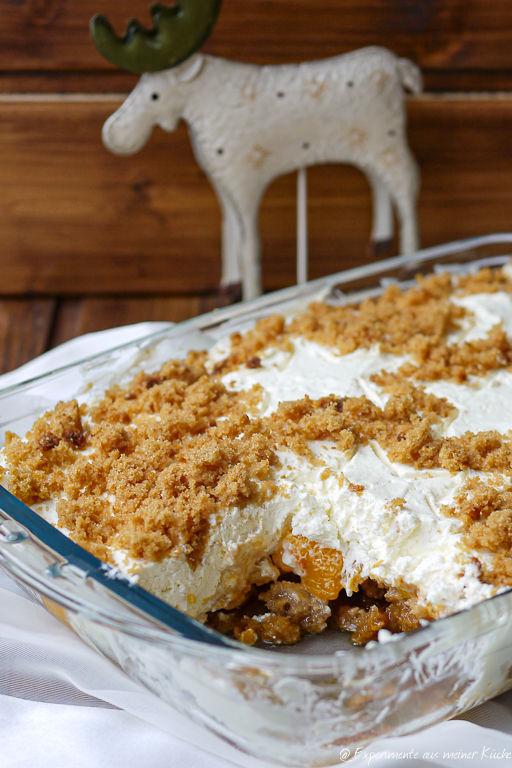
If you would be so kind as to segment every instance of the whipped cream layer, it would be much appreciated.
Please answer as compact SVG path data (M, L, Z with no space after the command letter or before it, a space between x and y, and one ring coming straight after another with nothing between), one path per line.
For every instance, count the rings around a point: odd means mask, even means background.
M453 297L452 302L458 306L462 307L472 313L463 319L461 330L450 335L448 341L453 342L472 341L484 338L493 328L501 323L506 335L512 338L512 304L510 294L500 291L491 293L474 294L462 297Z
M274 412L281 402L298 400L308 396L314 400L333 394L340 397L357 397L365 395L377 405L382 405L384 401L379 389L371 381L371 376L381 371L396 372L409 358L405 356L382 354L377 346L367 349L360 349L345 355L303 338L293 340L293 352L276 349L265 350L260 356L261 366L257 368L241 368L225 375L222 380L228 390L243 391L258 385L262 387L263 393L257 411L259 416L267 416Z
M461 523L457 520L446 516L441 512L442 505L449 504L468 476L468 471L452 476L446 471L413 471L402 477L379 453L378 446L371 445L363 446L350 459L327 442L312 446L321 466L316 466L289 452L279 454L284 466L283 476L301 500L292 517L292 532L342 552L344 565L342 584L349 596L362 580L369 578L391 587L413 586L418 590L419 602L429 608L435 616L445 615L469 606L494 594L495 588L479 581L479 568L472 553L467 552L462 545ZM400 498L404 503L395 509L391 503ZM332 470L328 476L321 464Z
M310 446L316 460L314 464L288 451L279 453L282 465L279 476L289 495L296 500L292 517L292 532L342 552L344 562L343 585L349 595L353 585L368 577L389 586L412 585L418 590L419 601L439 615L449 614L492 596L497 589L479 580L480 564L492 559L487 553L470 551L464 546L462 524L442 511L442 507L453 505L455 496L469 478L477 477L498 487L506 481L499 475L468 470L452 473L444 469L425 471L391 461L377 443L360 447L352 457L340 451L330 442L311 442ZM223 376L223 384L230 390L247 391L257 384L264 390L257 410L260 417L270 416L281 402L300 399L307 395L312 398L365 396L381 408L389 397L370 377L380 371L397 372L409 357L382 353L377 346L345 355L312 341L298 338L292 340L293 350L268 349L259 354L260 366L255 368L241 367ZM468 432L498 431L503 435L512 429L512 373L500 369L482 377L471 377L467 384L439 381L422 384L426 391L454 405L454 412L434 429L438 437L456 437ZM472 295L453 300L468 310L460 331L451 334L449 342L458 343L483 338L499 323L512 336L512 300L509 294L499 292ZM392 508L392 501L403 498L403 506Z
M249 504L242 508L232 507L210 520L210 531L200 560L194 568L184 554L153 561L130 557L124 549L112 549L111 556L119 573L195 619L205 622L208 612L238 605L253 583L266 583L274 580L280 575L269 556L290 529L292 518L298 507L298 489L293 489L294 482L288 482L292 495L276 494L261 505ZM59 525L55 499L33 505L33 510L67 536L71 532ZM0 466L7 467L5 458L0 451ZM0 483L8 488L8 472Z
M194 569L184 555L166 558L158 562L135 560L119 549L115 554L115 562L121 572L131 577L136 576L139 585L197 620L205 621L208 612L238 606L253 583L264 583L277 579L279 572L267 555L275 549L275 542L282 539L290 524L292 513L292 502L279 495L258 506L250 504L243 508L233 507L225 511L217 520L212 522L206 545L200 561Z

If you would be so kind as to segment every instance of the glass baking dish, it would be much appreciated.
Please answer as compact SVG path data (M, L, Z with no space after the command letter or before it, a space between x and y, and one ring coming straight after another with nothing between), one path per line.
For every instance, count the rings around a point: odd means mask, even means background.
M319 766L337 763L376 738L407 734L463 712L512 686L512 589L470 609L363 649L349 646L342 633L333 631L307 639L296 647L270 650L245 647L198 624L123 579L54 529L0 487L0 566L91 646L168 704L171 719L175 708L252 756L287 766ZM8 429L23 435L40 414L64 398L90 399L114 382L125 383L139 370L155 371L165 359L184 356L189 349L206 349L227 333L244 329L260 316L276 311L291 316L319 297L335 303L375 295L392 280L407 285L417 272L475 270L484 265L502 265L508 260L512 234L497 234L443 245L406 257L398 257L364 266L211 313L0 391L0 442Z

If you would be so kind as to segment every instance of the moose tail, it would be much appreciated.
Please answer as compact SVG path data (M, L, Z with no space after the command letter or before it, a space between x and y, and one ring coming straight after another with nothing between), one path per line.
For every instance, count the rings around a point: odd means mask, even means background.
M413 94L418 94L422 92L423 88L423 80L421 71L418 66L408 59L400 58L397 61L397 68L400 80L404 88Z

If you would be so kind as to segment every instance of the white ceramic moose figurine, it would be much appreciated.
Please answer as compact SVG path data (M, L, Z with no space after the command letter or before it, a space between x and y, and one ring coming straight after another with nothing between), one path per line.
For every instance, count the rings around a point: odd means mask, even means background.
M262 194L273 179L294 170L321 163L350 163L361 169L369 179L373 194L373 245L391 239L393 232L393 203L400 222L400 253L410 253L418 248L416 206L419 178L416 164L407 145L404 88L418 94L422 86L420 70L410 61L399 58L385 48L369 47L332 58L295 65L259 66L230 61L196 52L214 26L222 0L179 0L170 8L157 3L151 6L153 26L149 31L132 19L123 38L117 38L105 16L95 16L90 25L95 45L104 56L122 68L144 74L124 104L104 123L103 140L107 148L119 155L135 154L148 140L155 125L172 132L182 117L188 124L196 159L208 176L220 199L223 215L222 272L221 288L229 295L241 287L244 300L261 294L260 253L258 214Z

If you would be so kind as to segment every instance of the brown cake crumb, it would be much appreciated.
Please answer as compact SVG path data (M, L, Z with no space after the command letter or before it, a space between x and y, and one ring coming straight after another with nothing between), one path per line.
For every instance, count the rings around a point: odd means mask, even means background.
M40 437L38 440L38 443L42 451L46 451L50 450L58 445L61 439L49 432Z
M386 629L392 633L407 632L420 626L418 612L414 610L416 589L409 587L386 589L371 579L366 579L360 586L360 590L349 598L343 592L337 601L332 604L332 614L334 620L340 629L351 632L351 642L356 645L365 645L371 640L376 640L380 629ZM431 618L427 612L424 618Z
M482 566L482 580L497 586L512 586L512 561L510 555L512 548L512 486L496 488L484 483L478 478L469 478L455 498L455 506L443 508L444 513L455 516L462 522L465 529L465 542L470 549L484 551L494 555L491 566L487 565Z
M404 365L400 370L400 377L425 381L443 379L463 383L471 376L483 376L493 370L510 367L512 363L512 346L500 324L492 329L485 338L460 344L448 344L446 340L449 333L457 329L461 320L469 312L447 300L450 296L479 292L512 291L512 283L499 271L482 270L483 274L460 277L457 287L452 287L451 278L447 273L419 280L419 287L402 291L396 286L390 286L381 296L353 305L334 307L323 304L313 304L289 325L288 331L293 335L302 335L311 340L337 349L343 354L378 343L383 352L411 355L415 362Z
M351 451L374 440L385 450L390 460L406 464L418 469L444 468L454 472L467 469L512 474L512 441L494 430L475 434L468 432L459 437L436 437L433 427L453 412L453 407L443 398L438 398L407 381L403 381L395 374L383 373L373 378L391 395L382 410L364 396L344 399L341 413L337 398L329 397L314 401L307 397L301 400L280 404L274 413L262 421L263 429L273 445L290 449L301 455L313 458L309 443L316 440L332 440L341 451Z
M86 445L87 440L82 421L82 416L76 400L68 403L59 403L54 410L39 418L27 434L25 442L13 433L7 432L4 452L9 464L9 490L20 499L29 505L58 496L66 478L66 474L80 455L76 451L76 446L64 436L70 432L80 434L80 449Z
M254 368L254 359L261 360L257 354L270 347L290 349L293 336L300 336L338 350L342 355L378 344L383 352L411 356L415 362L404 365L400 372L402 378L429 381L443 379L459 383L467 381L469 376L484 376L490 371L502 368L510 368L512 364L512 347L500 325L494 327L484 339L460 344L447 344L447 335L458 329L462 319L472 313L448 300L452 297L485 292L492 293L498 291L512 292L512 283L500 269L484 269L474 275L459 276L454 283L449 273L417 278L418 286L403 291L396 285L389 286L380 296L344 306L331 306L321 302L314 303L287 326L283 317L275 315L262 319L245 335L233 334L230 356L215 368L220 374L244 364Z
M297 643L300 639L301 635L300 627L289 617L272 614L265 614L260 616L246 617L241 620L234 629L234 637L240 641L252 646L257 640L261 640L262 642L280 645L288 645Z
M252 645L257 642L287 645L296 643L303 634L315 634L323 632L326 628L331 612L327 602L316 597L302 584L286 580L273 583L269 589L250 595L246 603L232 612L220 611L210 614L209 621L210 625L223 632L233 632L235 638L247 644Z
M215 366L214 373L223 375L229 371L244 364L252 368L260 366L261 361L258 353L267 348L274 347L288 350L292 349L288 333L285 329L285 320L281 315L273 314L256 322L253 328L244 335L237 333L232 334L230 354L226 359Z
M458 277L456 293L459 295L466 295L482 293L494 293L499 291L508 293L512 293L512 282L501 268L492 268L486 267L473 274L462 275Z
M512 474L512 442L496 431L483 432L476 434L468 432L460 437L438 438L433 432L432 427L452 412L452 407L443 399L428 395L420 388L414 387L408 382L387 384L395 378L390 374L382 374L379 380L387 391L393 392L382 410L365 397L346 399L341 413L326 398L316 401L307 400L301 402L303 416L295 403L294 412L298 420L287 425L277 438L285 444L300 453L306 453L307 444L301 445L300 435L306 435L305 439L334 440L342 450L365 444L372 440L377 441L386 452L391 460L409 465L418 469L445 468L453 472L469 469ZM292 410L286 403L288 418ZM275 415L278 419L281 412L280 407Z
M443 342L434 345L425 340L420 340L411 351L418 364L406 363L400 370L400 376L424 381L445 380L450 380L460 384L466 382L470 376L484 376L491 371L499 369L510 369L512 362L512 345L502 328L501 324L496 326L482 339L464 343L449 345Z
M270 612L277 615L287 617L295 624L299 625L304 632L313 633L321 633L326 627L327 620L330 615L330 610L326 601L314 596L303 584L286 581L278 581L270 586L268 590L259 595L259 599L263 601Z
M358 607L346 605L340 605L334 613L334 618L339 628L351 633L351 640L354 645L365 645L371 640L376 640L379 630L385 628L387 621L386 613L380 610L377 605L373 605L367 610Z
M227 392L220 382L207 376L200 356L194 354L185 362L173 361L151 376L140 373L126 390L114 386L99 404L90 410L86 430L76 401L59 404L55 410L37 421L25 442L12 434L7 441L4 453L9 462L9 488L22 501L32 504L56 497L59 525L68 529L76 542L103 559L109 559L109 547L125 549L131 557L156 560L185 551L192 565L196 565L206 537L211 516L235 505L243 506L249 502L260 503L276 490L269 479L271 467L276 464L275 454L257 419L252 420L244 413L243 396ZM91 449L85 456L80 450L85 446Z
M397 285L391 285L378 297L365 300L359 304L342 306L332 306L321 303L312 304L305 312L290 323L289 332L337 349L344 355L360 348L368 348L378 343L382 351L397 354L407 353L418 337L429 338L437 342L459 327L459 322L466 314L465 310L446 300L452 292L451 277L446 273L425 278L418 277L418 286L402 292Z
M350 598L343 590L337 599L329 601L320 600L310 593L303 584L288 581L289 576L285 575L283 580L279 580L266 591L260 591L258 595L252 594L244 605L232 611L218 611L209 615L209 624L224 633L233 633L236 639L252 646L257 642L276 644L294 644L305 634L317 634L323 632L329 624L351 633L351 642L356 645L364 645L371 640L377 639L378 631L384 628L393 633L407 632L420 626L419 619L413 610L415 590L411 588L400 588L386 589L371 579L365 580ZM261 601L268 610L262 614ZM431 618L428 613L423 612L427 618Z

